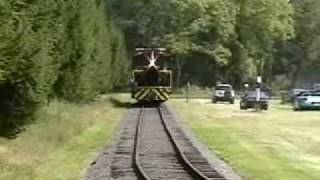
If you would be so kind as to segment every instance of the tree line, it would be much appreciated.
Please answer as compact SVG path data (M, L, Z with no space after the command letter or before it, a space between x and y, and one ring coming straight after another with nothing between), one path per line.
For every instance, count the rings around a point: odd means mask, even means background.
M89 102L97 95L125 85L129 76L130 59L136 46L162 46L167 48L173 53L176 86L180 87L189 81L200 86L212 86L219 82L229 82L240 88L243 83L253 81L257 75L262 75L267 84L279 88L295 87L304 73L312 69L319 71L320 62L319 57L319 17L320 1L314 0L230 0L163 0L159 1L143 0L7 0L0 3L0 127L16 125L23 121L17 119L34 116L38 108L48 103L53 99L81 103ZM280 81L274 85L277 76L284 76L285 81Z
M32 118L40 107L55 99L79 103L91 101L97 94L107 92L127 83L128 69L129 65L126 52L126 47L123 34L108 15L108 1L98 0L93 1L83 0L6 0L0 2L0 116L0 128L3 129L20 124L25 117Z
M318 60L318 48L317 43L319 39L318 31L319 7L320 2L316 0L264 0L167 0L160 1L139 0L111 0L114 11L113 15L118 25L125 30L127 46L131 49L136 45L147 44L168 47L176 57L176 80L178 87L183 85L188 81L201 86L212 86L219 82L227 82L232 83L239 88L246 82L254 82L257 75L261 75L267 84L279 88L287 88L297 86L303 70L313 67ZM275 83L276 76L282 76L286 83L281 80Z

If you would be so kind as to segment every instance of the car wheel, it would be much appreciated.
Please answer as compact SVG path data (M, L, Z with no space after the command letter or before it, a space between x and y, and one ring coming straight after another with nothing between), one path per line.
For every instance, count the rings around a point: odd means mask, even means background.
M301 109L301 108L298 102L296 101L294 101L293 107L294 111L300 111Z
M232 98L230 101L230 104L234 104L235 102L234 98L233 100Z
M264 108L262 109L267 111L268 109L268 105L264 105L263 107Z
M217 103L217 101L214 97L214 99L212 99L212 103L215 103L213 104Z
M247 110L247 108L244 103L241 102L240 105L240 110Z

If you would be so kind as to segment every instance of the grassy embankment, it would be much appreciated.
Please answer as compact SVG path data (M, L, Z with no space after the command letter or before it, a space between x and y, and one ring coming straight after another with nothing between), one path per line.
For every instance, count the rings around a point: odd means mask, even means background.
M18 135L16 139L11 140L0 137L0 179L7 180L76 180L84 178L85 173L90 162L95 158L97 154L105 145L110 144L115 130L124 112L124 108L118 107L108 101L94 103L90 105L78 105L58 102L54 102L50 105L43 109L38 120L33 124L27 126L25 131ZM127 99L127 97L122 95L116 95L116 99Z
M245 179L264 180L316 180L320 179L320 112L313 111L297 112L293 112L290 106L277 103L273 103L271 111L265 112L240 111L238 105L218 104L217 105L211 104L209 100L192 100L188 105L182 100L174 100L169 103L176 107L181 116L185 119L186 123L191 127L200 140L238 171Z

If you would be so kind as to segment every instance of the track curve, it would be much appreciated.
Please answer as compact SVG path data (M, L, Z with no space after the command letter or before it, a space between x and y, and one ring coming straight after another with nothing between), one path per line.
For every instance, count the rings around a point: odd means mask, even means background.
M131 116L127 126L125 126L122 140L120 140L118 149L112 167L112 178L115 180L176 180L225 180L225 178L212 168L207 161L183 133L176 123L174 117L168 109L165 104L154 106L144 106L136 107Z
M175 137L174 128L170 127L169 121L170 113L166 109L165 105L161 105L154 107L147 107L142 106L138 118L138 123L136 131L136 142L134 152L134 165L140 177L145 180L158 179L185 179L183 180L192 179L202 180L219 179L225 179L215 172L209 176L203 173L190 162L184 152L183 147L179 144L179 140Z

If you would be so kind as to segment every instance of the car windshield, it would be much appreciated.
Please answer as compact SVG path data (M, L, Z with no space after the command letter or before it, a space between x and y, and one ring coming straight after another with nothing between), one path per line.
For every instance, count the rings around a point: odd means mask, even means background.
M256 91L249 91L246 96L250 98L256 98L257 96L257 95ZM263 98L268 98L267 94L265 92L261 92L260 97Z
M302 89L293 89L291 92L291 93L296 95L302 93L302 92L306 92L306 90Z
M229 86L218 86L217 85L216 90L231 90L231 87Z
M320 92L304 92L306 93L302 93L302 95L300 95L306 97L307 96L320 97Z

